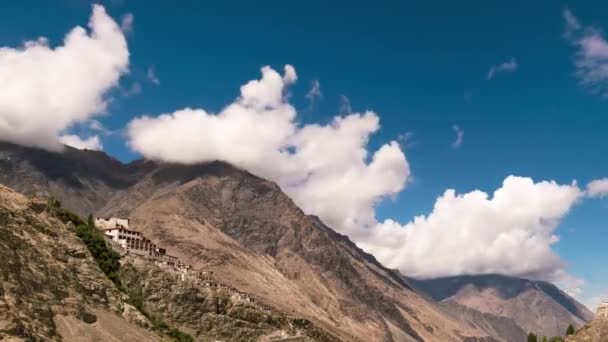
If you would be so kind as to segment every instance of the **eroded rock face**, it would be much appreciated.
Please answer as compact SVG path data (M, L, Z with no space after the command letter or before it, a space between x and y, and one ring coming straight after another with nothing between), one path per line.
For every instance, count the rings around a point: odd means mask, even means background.
M126 329L132 329L136 336L147 336L154 340L155 335L140 330L121 316L124 310L124 304L121 294L111 281L103 274L81 241L77 238L72 229L64 224L47 211L44 203L33 201L7 188L0 186L0 339L21 339L29 341L38 341L61 340L66 331L64 326L56 322L63 317L80 322L84 332L99 324L98 315L113 317Z
M124 259L121 269L121 278L127 291L132 297L140 300L145 311L189 333L200 341L218 340L227 341L244 341L265 340L278 337L284 338L301 337L303 341L333 342L337 339L305 320L288 316L275 310L263 310L262 303L251 303L238 299L226 291L208 288L188 280L181 280L177 273L137 257L130 256Z
M608 341L608 320L596 319L583 327L583 328L579 330L573 335L566 338L564 342L603 342Z
M599 306L594 320L589 323L579 330L573 335L566 338L565 342L601 342L608 341L608 302L603 302Z

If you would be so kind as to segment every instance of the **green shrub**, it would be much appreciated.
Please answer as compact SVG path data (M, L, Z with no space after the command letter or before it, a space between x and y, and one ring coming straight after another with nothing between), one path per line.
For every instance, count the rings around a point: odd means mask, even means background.
M90 227L84 224L79 224L76 228L76 234L85 244L101 269L111 281L120 286L121 283L119 274L120 266L120 255L111 249L106 243L105 239L97 230L89 228Z
M194 342L194 341L193 337L175 328L173 328L169 330L168 335L176 340L176 341L181 342Z
M162 320L154 317L150 318L153 325L153 329L172 338L178 342L194 342L194 338L190 335L179 330L180 329L170 327Z
M67 209L63 208L55 208L54 213L55 216L67 225L70 222L76 226L85 224L85 222L76 214Z
M566 336L573 335L575 334L575 329L573 325L571 323L567 328L566 332Z

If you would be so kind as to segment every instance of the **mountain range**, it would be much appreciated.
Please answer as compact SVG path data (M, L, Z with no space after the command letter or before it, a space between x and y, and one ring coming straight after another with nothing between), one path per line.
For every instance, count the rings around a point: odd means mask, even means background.
M594 314L581 304L551 283L501 275L493 274L489 275L461 276L421 280L408 279L412 285L441 303L457 303L461 305L481 312L510 318L526 332L533 332L541 336L562 336L570 324L576 327L580 327L594 318Z
M102 152L78 150L68 147L61 154L4 143L0 143L0 183L29 196L54 196L66 207L81 215L129 217L133 229L140 231L174 255L197 268L213 270L218 280L255 296L281 314L306 320L334 338L347 341L513 341L523 339L528 331L556 333L569 324L581 326L593 316L587 309L551 284L503 276L477 276L448 278L423 281L406 278L397 271L388 269L346 237L329 228L317 217L305 214L275 183L260 178L246 171L219 161L192 165L171 164L145 160L123 164ZM189 331L193 328L176 315L164 317L169 323ZM520 315L518 310L526 311L526 315Z

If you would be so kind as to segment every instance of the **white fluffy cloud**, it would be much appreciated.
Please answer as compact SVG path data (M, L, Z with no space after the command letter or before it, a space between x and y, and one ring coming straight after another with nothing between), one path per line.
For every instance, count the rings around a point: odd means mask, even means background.
M560 258L551 248L558 240L555 231L560 221L583 194L576 184L565 185L544 181L535 183L531 178L508 176L491 197L485 192L477 190L461 195L450 189L437 199L432 212L426 216L418 216L412 221L403 225L390 219L380 223L367 240L362 245L389 266L397 268L406 274L417 277L432 277L471 274L497 273L541 278L555 280L566 280L565 267Z
M116 86L120 77L128 71L129 53L124 35L120 28L101 6L95 5L88 25L90 32L79 26L72 29L66 36L62 46L51 47L46 38L26 42L22 48L0 47L0 84L7 85L0 92L0 139L19 144L54 150L61 149L60 135L73 124L86 121L96 114L102 113L106 109L107 100L104 96L108 90Z
M597 179L592 181L587 184L586 190L586 194L590 197L604 197L608 195L608 178L604 178L600 179Z
M86 139L83 139L76 135L71 135L62 135L60 138L60 142L64 144L78 149L97 150L102 150L103 147L98 135L92 136Z
M262 68L262 79L248 82L240 88L240 96L219 113L210 113L203 109L186 108L156 117L141 117L133 120L127 128L130 146L149 158L175 162L190 163L215 160L223 160L275 181L307 212L317 214L333 227L356 236L376 223L374 206L380 199L397 193L403 189L409 174L409 166L398 144L394 141L384 145L374 152L367 151L367 143L370 135L379 129L379 118L374 112L357 113L336 117L327 125L312 124L302 126L297 123L297 112L285 97L286 87L297 80L297 75L293 66L287 65L283 76L269 67Z
M492 197L480 190L461 195L450 189L437 199L433 212L405 224L389 220L379 223L376 218L375 207L380 200L395 195L404 189L410 174L409 166L399 145L395 141L382 145L377 151L370 151L367 146L370 135L379 130L379 118L373 111L337 116L328 124L298 125L296 109L285 98L286 87L298 78L292 66L286 66L284 76L269 67L262 68L262 79L249 82L241 87L241 96L218 113L210 113L203 109L187 108L154 117L145 116L132 120L127 129L130 147L149 158L182 163L223 160L249 170L263 177L276 181L305 212L317 215L330 226L347 235L389 267L394 267L409 275L421 277L447 276L459 274L500 273L579 283L567 274L563 262L551 248L558 240L555 231L562 218L584 193L574 184L564 185L546 181L534 183L530 178L509 176Z
M590 27L586 27L582 26L572 12L566 9L563 14L566 25L565 37L575 46L577 50L575 63L577 75L582 85L586 86L593 92L606 96L608 95L608 43L604 37L600 30Z

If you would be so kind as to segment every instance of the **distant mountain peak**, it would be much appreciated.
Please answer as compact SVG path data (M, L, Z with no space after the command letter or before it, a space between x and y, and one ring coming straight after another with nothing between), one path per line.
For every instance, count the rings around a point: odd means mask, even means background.
M548 336L557 336L562 334L569 324L580 327L593 318L593 314L586 307L552 284L547 282L496 274L488 274L484 275L473 275L457 276L422 280L410 279L410 283L416 288L427 294L437 301L454 301L462 305L487 313L513 318L525 331L538 333Z

